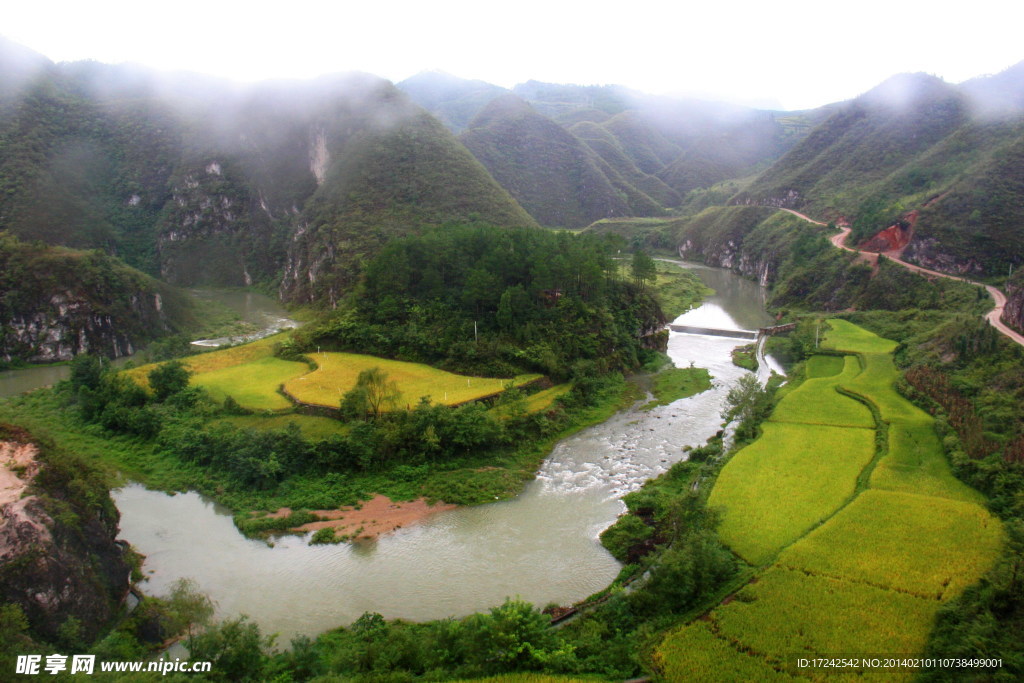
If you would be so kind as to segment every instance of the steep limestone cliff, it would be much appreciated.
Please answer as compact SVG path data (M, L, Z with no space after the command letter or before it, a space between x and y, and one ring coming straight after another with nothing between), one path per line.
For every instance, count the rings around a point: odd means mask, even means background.
M0 360L42 362L69 360L79 353L90 352L114 358L133 353L138 346L159 336L178 331L192 323L190 301L181 293L99 252L88 252L24 243L0 231Z
M773 279L780 261L789 254L786 250L775 247L769 223L770 219L789 221L773 208L737 206L733 207L716 207L705 211L693 218L681 221L676 228L676 240L680 256L685 259L699 261L717 267L728 268L756 280L763 285L769 285Z
M55 640L61 627L72 618L78 621L80 638L92 641L116 614L129 588L130 567L126 560L127 548L116 539L119 515L98 475L79 459L59 453L18 428L0 424L0 602L20 605L35 636L47 641Z

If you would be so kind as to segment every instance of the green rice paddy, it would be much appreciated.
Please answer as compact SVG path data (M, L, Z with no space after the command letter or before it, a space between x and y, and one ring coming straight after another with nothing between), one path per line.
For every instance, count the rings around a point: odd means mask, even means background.
M857 476L874 456L874 433L870 430L806 424L769 423L763 424L763 437L736 454L722 471L709 499L709 506L721 509L723 517L719 532L723 540L746 561L755 565L763 564L782 548L796 540L830 516L854 494Z
M896 344L842 320L832 320L823 346L850 354L846 357L816 356L805 364L807 380L780 400L760 439L738 452L720 473L708 503L722 508L721 538L743 558L763 568L751 582L700 620L672 631L655 650L654 659L668 679L720 680L724 678L775 680L793 673L818 680L834 680L836 672L793 669L796 656L885 653L917 656L923 651L939 608L974 583L994 564L1005 537L1000 521L983 508L983 497L953 477L930 417L910 403L893 388L898 375L891 354ZM912 670L889 670L883 680L910 680ZM873 406L874 412L836 389L852 392ZM860 680L864 672L850 671L844 677ZM864 413L844 401L864 408L872 423L864 424ZM807 488L818 485L816 496L808 496Z

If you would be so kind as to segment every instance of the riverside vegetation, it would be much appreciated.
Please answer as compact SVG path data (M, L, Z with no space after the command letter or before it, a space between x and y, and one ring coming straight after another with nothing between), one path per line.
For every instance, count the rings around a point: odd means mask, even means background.
M815 319L803 319L794 333L776 345L791 362L806 358L803 383L783 392L780 402L748 381L731 394L739 454L726 461L719 441L691 452L689 460L625 499L631 512L602 536L607 547L627 564L618 582L594 599L591 611L559 630L546 629L547 619L527 604L511 601L485 615L421 624L387 622L374 615L312 641L299 638L288 652L275 652L271 642L250 621L234 620L209 628L209 658L245 655L251 681L277 673L299 680L332 673L371 679L382 676L456 678L515 670L543 670L555 674L589 673L616 679L656 670L671 679L679 667L719 681L723 672L755 680L788 675L785 658L793 644L764 638L777 630L759 628L768 613L808 635L803 645L813 651L839 646L826 614L850 609L849 623L862 625L849 633L871 634L873 646L910 652L942 646L927 642L935 618L950 642L963 643L962 628L984 629L990 639L1010 637L984 619L993 600L1013 600L1012 552L999 561L1001 527L979 504L982 498L953 479L927 416L912 408L888 387L897 376L891 357L904 364L929 355L948 359L948 349L962 349L965 373L988 377L1015 372L1020 363L973 321L937 311L850 313L860 324L934 341L899 346L836 319L827 338L846 356L815 355ZM764 481L790 501L786 514L769 514L777 540L743 521L760 508L740 494L747 481L733 475L758 456L764 440L792 438L786 430L829 431L841 440L866 436L863 446L843 446L849 458L824 461L798 449L783 449L793 466ZM1005 470L989 486L1007 486L1013 466L994 450L987 464L952 453L957 473ZM871 557L860 563L831 562L846 536L869 530ZM908 518L933 544L923 550L899 530ZM824 481L834 493L823 502L794 495ZM795 607L795 596L817 596L830 608L824 612ZM952 556L958 572L942 576L927 572ZM898 574L877 558L880 552L903 558ZM708 495L733 501L721 513L707 505ZM1010 435L1016 424L1011 402L1001 423ZM759 655L738 653L734 642L756 636L749 647ZM623 581L648 573L631 592L620 589ZM943 445L964 443L951 425ZM836 386L845 386L867 404L835 392ZM992 567L981 587L964 587ZM103 433L104 448L125 438ZM28 398L12 407L35 411ZM1013 509L1012 497L1005 497L1003 516ZM689 622L711 608L710 620ZM813 484L800 476L827 475ZM922 551L916 558L905 555L908 547ZM942 505L941 516L924 511ZM425 654L445 651L442 660ZM936 341L935 325L945 331ZM958 416L957 427L971 422ZM955 542L968 534L972 543Z
M295 333L165 364L114 374L95 359L76 359L69 384L55 391L35 393L3 406L3 413L34 428L48 429L80 451L131 477L165 489L195 488L240 511L332 508L380 493L403 500L421 496L466 505L516 494L552 442L567 431L600 419L619 404L625 385L621 374L651 353L641 346L642 337L657 330L663 320L657 303L642 286L620 276L609 240L540 231L454 227L394 242L367 265L365 283L347 306ZM281 383L291 391L301 375L311 383L333 367L344 368L348 376L330 378L330 399L345 420L280 413L292 407L276 390ZM298 512L283 520L239 514L238 526L249 533L288 528L308 520L309 513ZM376 368L396 383L384 409L372 400L363 376ZM514 386L541 376L533 369L563 384L528 396ZM421 363L506 377L493 380L453 375ZM444 392L451 404L500 391L493 408L480 402L446 406ZM371 349L394 359L348 354ZM419 384L397 368L410 369L427 382Z

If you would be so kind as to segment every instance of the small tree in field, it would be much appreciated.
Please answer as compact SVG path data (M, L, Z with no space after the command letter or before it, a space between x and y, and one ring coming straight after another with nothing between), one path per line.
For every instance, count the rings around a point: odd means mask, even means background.
M388 374L377 366L360 372L355 387L344 395L342 402L342 411L350 415L370 415L377 419L386 411L396 406L400 393L396 382L388 379Z

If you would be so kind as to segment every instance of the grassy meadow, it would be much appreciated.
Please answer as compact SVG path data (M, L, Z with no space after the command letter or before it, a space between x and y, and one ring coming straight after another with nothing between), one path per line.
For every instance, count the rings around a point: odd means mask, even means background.
M709 372L705 368L690 367L686 368L671 368L665 369L655 375L651 389L654 399L643 406L641 410L650 410L659 406L669 405L675 401L698 394L711 388L712 384L712 378Z
M890 356L896 344L845 321L832 319L824 346L849 356L813 356L805 365L805 381L780 401L758 440L737 453L722 469L708 502L723 512L719 535L737 554L760 569L747 584L699 620L671 631L654 651L655 663L668 680L781 679L792 677L834 680L834 670L795 670L795 657L852 654L921 655L940 608L982 577L994 565L1006 537L1001 522L984 507L981 495L954 479L930 417L907 401L893 387L898 374ZM909 680L916 674L911 670L886 670L884 680ZM851 670L840 678L860 679L866 674ZM837 390L847 391L863 399L871 409Z

